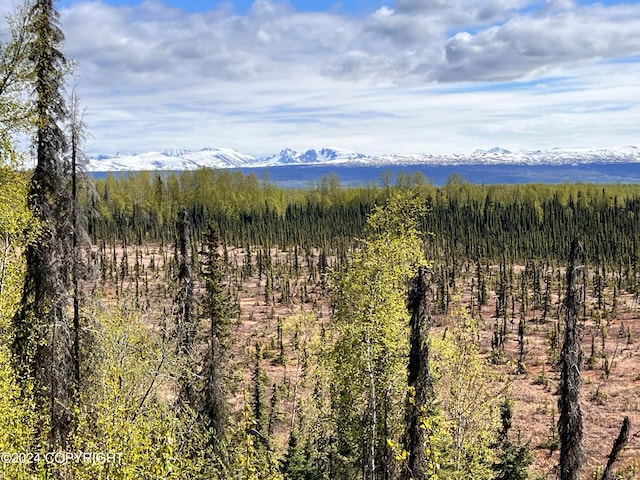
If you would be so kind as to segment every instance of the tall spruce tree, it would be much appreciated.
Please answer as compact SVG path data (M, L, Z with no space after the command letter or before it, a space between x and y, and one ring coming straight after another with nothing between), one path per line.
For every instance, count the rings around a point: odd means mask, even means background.
M29 51L34 89L35 150L37 161L30 185L29 206L36 218L40 220L43 230L38 242L29 246L25 251L27 268L24 285L21 307L13 318L14 338L12 346L13 360L24 393L32 384L37 407L48 411L50 424L49 441L55 445L63 445L72 425L72 404L74 396L74 367L72 341L73 336L70 330L68 311L72 249L69 233L69 194L65 177L65 154L67 143L62 127L67 115L67 107L63 94L67 61L60 50L64 37L59 25L59 15L51 0L36 0L30 5L27 29L31 39Z
M182 209L179 214L177 227L178 233L177 246L179 253L179 266L177 279L178 285L178 292L174 301L178 345L177 352L183 365L179 382L180 394L180 401L186 404L192 405L194 398L194 365L197 328L197 321L194 310L194 281L192 273L192 261L190 253L190 237L189 232L190 226L187 209Z
M229 412L226 383L227 371L227 358L228 354L231 319L237 312L237 304L225 290L224 283L224 269L223 260L218 251L220 243L217 230L210 224L204 236L201 254L201 272L204 284L204 293L200 301L203 316L209 323L208 339L202 364L201 377L204 381L200 397L199 412L210 430L212 435L210 442L217 454L224 454L221 450L221 443L225 438Z
M581 384L581 372L582 354L578 317L580 305L584 302L582 284L585 280L584 267L584 250L578 241L574 240L571 247L571 251L566 275L567 289L564 301L565 315L564 341L560 360L562 366L559 390L560 396L558 402L559 409L558 430L560 441L560 454L559 475L562 480L577 480L580 469L586 460L582 443L583 429L582 414L579 401Z

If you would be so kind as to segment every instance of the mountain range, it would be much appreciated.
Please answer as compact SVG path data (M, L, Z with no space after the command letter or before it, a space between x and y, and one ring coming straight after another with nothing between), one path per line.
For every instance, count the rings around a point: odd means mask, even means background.
M418 154L412 155L390 154L374 156L338 148L311 149L301 152L286 148L276 154L258 157L227 148L205 148L200 150L154 151L123 155L100 155L90 156L87 170L92 172L121 171L170 170L172 171L191 170L202 167L219 168L259 168L298 165L383 166L493 164L532 165L568 165L598 163L640 163L640 148L633 146L595 149L556 149L513 152L497 146L488 150L477 150L470 154Z

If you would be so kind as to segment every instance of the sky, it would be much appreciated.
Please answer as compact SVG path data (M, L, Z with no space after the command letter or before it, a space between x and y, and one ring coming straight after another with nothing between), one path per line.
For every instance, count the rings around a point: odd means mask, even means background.
M56 3L66 38L64 52L78 64L68 84L75 87L83 104L90 135L84 148L91 154L224 147L255 155L269 155L288 147L300 151L312 148L337 147L369 154L468 153L497 146L515 151L555 148L603 148L640 143L640 1L514 0L251 0L233 1L197 0L61 0ZM19 0L0 0L6 11Z

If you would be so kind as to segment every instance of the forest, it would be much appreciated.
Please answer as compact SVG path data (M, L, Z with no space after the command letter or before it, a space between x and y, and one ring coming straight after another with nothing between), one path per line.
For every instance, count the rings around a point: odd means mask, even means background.
M458 480L639 479L640 437L640 320L640 184L472 185L454 174L442 188L431 185L421 175L407 172L379 184L346 187L332 174L303 189L280 189L265 176L205 168L177 173L140 172L92 180L83 172L86 129L80 98L66 89L72 66L61 52L64 37L53 1L33 0L9 18L0 51L0 479L125 479ZM23 137L33 139L29 151L20 148Z

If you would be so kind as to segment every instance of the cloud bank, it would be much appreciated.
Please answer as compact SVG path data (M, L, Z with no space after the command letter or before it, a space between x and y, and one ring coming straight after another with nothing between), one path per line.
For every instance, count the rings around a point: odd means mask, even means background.
M598 147L638 142L640 58L640 5L635 3L584 4L568 1L486 0L397 0L393 8L383 7L363 17L336 12L298 12L288 3L269 0L256 0L246 14L238 15L227 6L200 13L189 13L149 0L136 7L115 7L99 2L76 2L61 11L66 40L65 51L78 62L77 82L93 137L87 145L90 150L110 153L169 148L229 147L257 155L275 152L286 146L299 149L333 146L376 153L441 153L502 145L507 148Z

